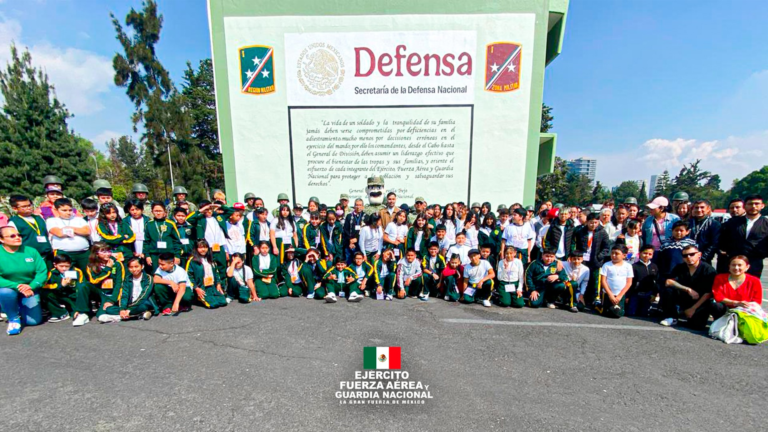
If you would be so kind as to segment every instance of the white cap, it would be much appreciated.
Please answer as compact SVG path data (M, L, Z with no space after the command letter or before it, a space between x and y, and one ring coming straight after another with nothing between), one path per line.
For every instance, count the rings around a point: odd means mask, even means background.
M652 209L656 209L662 207L666 208L669 204L668 199L662 196L654 198L650 203L646 204L648 208Z

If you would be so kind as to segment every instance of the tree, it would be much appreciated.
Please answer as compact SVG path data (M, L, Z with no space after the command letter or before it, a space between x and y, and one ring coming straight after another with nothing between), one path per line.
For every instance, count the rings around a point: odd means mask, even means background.
M556 202L561 202L566 195L568 184L567 176L568 172L568 167L563 159L556 157L555 161L555 165L552 173L539 176L537 180L536 195L537 202L551 201Z
M615 202L619 203L623 203L627 198L632 197L639 198L640 189L635 181L624 181L613 191L612 195Z
M687 192L692 200L701 199L709 200L715 207L719 207L724 199L725 193L720 190L720 179L719 175L701 169L699 165L702 160L697 160L687 165L684 165L679 173L672 182L674 190L669 191L673 193L682 191Z
M541 123L540 132L545 133L552 129L552 122L554 118L551 113L552 113L552 108L546 105L547 104L542 104L542 110Z
M731 189L727 195L729 199L740 198L744 199L745 197L754 194L760 194L764 199L768 199L768 165L758 170L753 171L743 178L739 180L735 180Z
M572 205L585 206L592 203L593 191L589 177L583 174L577 175L568 174L567 179L567 186L566 191L567 203Z
M53 173L63 179L66 195L78 200L90 194L94 171L92 164L88 163L89 149L79 141L78 137L68 129L67 121L71 116L67 109L56 97L54 86L49 83L47 75L33 66L30 53L26 50L20 55L15 45L11 45L11 58L5 70L0 72L0 89L4 102L0 116L0 179L0 191L3 195L21 193L32 197L42 193L42 177Z
M656 187L654 191L654 198L660 196L667 196L671 194L670 187L670 176L668 170L664 170L664 172L657 178L657 182Z
M600 204L604 202L611 197L610 191L602 185L600 181L597 181L593 189L592 194L592 203Z
M641 208L642 207L646 205L648 201L648 193L646 189L646 184L647 183L643 182L638 195L637 198L638 204Z

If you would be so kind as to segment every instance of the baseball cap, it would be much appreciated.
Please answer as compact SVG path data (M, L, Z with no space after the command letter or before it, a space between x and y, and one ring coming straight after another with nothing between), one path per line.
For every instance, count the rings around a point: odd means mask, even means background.
M234 209L239 210L245 210L245 208L246 208L244 204L239 202L236 202L233 206Z
M666 208L669 204L669 203L668 199L662 196L654 198L650 203L646 204L648 208L652 209L656 209L662 207Z
M468 252L468 256L479 255L480 253L481 252L477 249L472 249Z

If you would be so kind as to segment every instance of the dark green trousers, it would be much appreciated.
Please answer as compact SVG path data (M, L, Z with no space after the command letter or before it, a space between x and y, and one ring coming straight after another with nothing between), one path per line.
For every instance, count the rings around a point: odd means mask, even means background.
M467 295L466 289L464 295L464 301L469 303L480 302L484 300L490 300L494 288L494 284L492 280L488 280L480 286L477 284L469 284L468 282L467 288L474 288L476 291L471 295Z
M522 308L524 305L524 300L523 296L517 296L517 287L519 286L519 282L508 283L506 282L500 282L499 290L497 291L499 296L499 302L501 306L509 307ZM514 291L508 292L506 290L508 286L514 288Z
M458 286L456 280L456 276L447 276L443 278L443 284L445 292L445 295L449 297L450 301L458 301L461 295L459 291Z
M75 311L75 304L77 300L76 289L74 286L63 290L61 288L53 289L40 289L38 292L40 296L43 308L50 313L52 317L58 318Z
M227 296L218 291L215 285L203 288L205 295L204 299L199 299L196 295L194 296L201 305L206 308L211 309L227 306Z
M280 291L276 282L276 276L272 276L270 283L263 282L261 278L255 277L254 282L257 293L260 299L274 299L280 297ZM287 294L287 288L286 291Z
M430 296L433 297L437 296L439 293L439 274L437 279L432 275L423 274L422 279L423 277L424 289L425 293L429 293Z
M77 313L91 314L91 300L95 301L98 307L97 316L99 316L105 313L102 305L107 302L112 302L111 298L112 290L104 290L89 283L84 283L77 286L76 297L74 311Z
M251 293L249 287L246 285L240 285L234 277L230 277L232 278L228 278L227 288L226 292L230 297L238 299L242 303L249 303Z
M625 297L622 298L617 305L613 305L605 294L605 292L601 290L601 300L602 304L600 308L594 308L603 316L611 318L619 318L624 316L625 310Z
M169 309L173 307L173 303L176 297L176 294L170 286L162 284L155 284L153 290L153 294L156 304L160 311L168 308ZM193 297L193 293L191 288L187 285L179 306L191 307Z

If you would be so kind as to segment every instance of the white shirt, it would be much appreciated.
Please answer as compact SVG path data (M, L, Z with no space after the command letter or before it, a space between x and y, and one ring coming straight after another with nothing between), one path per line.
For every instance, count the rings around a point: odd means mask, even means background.
M169 280L176 283L188 283L189 279L187 274L185 270L179 266L174 266L174 269L170 272L166 272L159 267L155 270L155 275L159 275L162 279Z
M373 252L380 253L383 245L383 232L380 226L375 228L368 226L362 228L359 241L361 250L364 254L372 253Z
M398 225L394 222L389 222L384 232L388 235L389 239L393 241L396 240L400 241L402 244L407 236L408 228L407 224Z
M524 223L521 225L509 224L502 234L502 239L505 240L507 248L510 246L519 249L528 249L528 241L536 239L536 235L530 224Z
M524 270L522 262L520 259L515 258L510 263L505 260L498 261L497 270L497 276L500 282L504 282L511 283L520 281L524 274ZM523 289L521 285L519 289Z
M226 224L229 237L226 244L227 252L231 254L236 253L246 254L245 230L243 226L242 219L235 224L231 224L228 220Z
M451 244L455 243L455 237L457 232L455 223L449 219L442 223L446 226L446 235L445 237L450 243Z
M91 243L93 243L101 241L102 239L97 230L98 222L98 218L94 218L87 221L91 231L90 238Z
M561 258L565 257L566 253L565 248L565 225L559 225L559 224L555 226L560 229L561 233L557 250L556 257L560 257Z
M575 268L571 264L569 261L563 261L563 267L570 280L577 289L579 293L583 296L586 292L590 275L590 271L589 268L582 264Z
M627 257L627 261L633 264L639 261L639 254L640 242L639 235L636 234L635 236L631 236L625 235L624 239L626 247L628 252Z
M471 263L464 266L464 271L463 276L468 279L469 284L476 284L487 275L492 268L489 262L486 260L481 259L477 266L473 266Z
M606 278L607 283L612 293L615 295L619 294L625 286L628 278L634 278L632 265L625 261L624 261L618 265L614 265L611 261L605 263L600 270L600 275Z
M226 238L223 231L219 225L217 220L213 217L209 217L205 219L206 221L206 225L204 237L211 247L216 244L220 245L220 247L226 247Z
M59 237L50 234L51 244L54 250L59 250L69 252L78 252L88 250L90 245L87 237L74 234L72 238L67 236ZM65 220L59 217L52 217L46 220L46 226L49 232L53 228L60 228L66 230L88 226L88 223L82 217L74 216L71 219Z
M240 269L233 269L233 276L238 283L242 286L246 285L248 280L252 280L254 276L251 268L247 265L243 265Z
M269 269L270 265L270 255L264 255L258 254L259 260L259 269L260 271L264 270Z
M449 260L453 254L457 254L460 256L461 264L466 265L470 263L469 257L468 256L468 252L472 249L465 244L463 245L453 244L448 250L446 256Z
M754 224L760 217L758 214L758 217L753 220L752 220L747 217L746 220L746 231L745 238L749 238L748 237L752 228Z
M538 234L537 235L535 243L537 247L542 248L542 241L546 236L548 230L550 226L549 224L548 224L541 227Z
M143 254L143 246L145 235L144 231L145 229L145 223L143 218L136 219L130 216L130 224L133 231L135 235L135 250L138 255Z
M277 226L279 219L275 218L270 224L270 229L275 232L275 237L282 239L282 243L289 244L292 242L294 230L294 226L286 220L283 229L279 229Z
M442 240L438 240L436 236L432 236L430 240L430 242L434 242L438 243L439 251L448 250L448 248L453 244L448 238L446 233L446 235Z
M465 244L467 244L472 248L477 248L478 246L478 231L475 225L467 229L466 230L466 239L467 239Z
M415 251L420 252L420 248L424 231L417 231L415 242L413 246L415 250Z
M132 281L131 302L135 302L139 297L141 294L142 289L141 282L141 276L137 279L132 277Z

